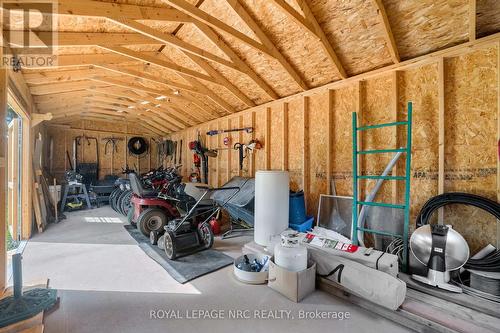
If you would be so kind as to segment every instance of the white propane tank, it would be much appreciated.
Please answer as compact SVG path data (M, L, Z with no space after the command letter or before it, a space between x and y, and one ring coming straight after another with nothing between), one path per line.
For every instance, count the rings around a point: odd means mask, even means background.
M255 182L255 207L254 230L254 239L256 243L263 246L267 246L271 237L279 234L288 228L289 220L289 174L285 171L257 171Z
M300 244L300 236L298 232L291 230L285 230L281 235L281 243L276 244L274 251L274 256L275 264L289 271L298 272L307 269L307 248Z

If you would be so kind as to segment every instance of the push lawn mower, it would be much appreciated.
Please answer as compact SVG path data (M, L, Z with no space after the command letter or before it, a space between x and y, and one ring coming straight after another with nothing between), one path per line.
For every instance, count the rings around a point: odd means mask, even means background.
M162 236L156 231L150 231L150 238L152 245L157 244L160 248L164 250L168 258L173 260L178 257L211 248L214 242L214 235L211 227L209 223L210 219L217 214L224 205L217 206L210 196L213 192L225 190L235 190L234 194L230 196L226 203L235 195L240 191L239 187L210 188L202 186L196 186L190 182L180 187L178 192L183 191L182 195L187 195L193 197L193 192L202 193L194 204L184 216L171 220L164 226L164 230Z

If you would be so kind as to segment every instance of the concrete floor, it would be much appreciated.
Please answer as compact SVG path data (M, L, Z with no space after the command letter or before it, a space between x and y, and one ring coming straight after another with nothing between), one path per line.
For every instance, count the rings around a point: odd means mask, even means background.
M28 244L23 254L24 278L25 284L49 277L51 287L57 289L61 300L59 309L45 316L45 333L146 332L236 332L324 332L328 331L345 332L407 332L408 330L394 323L320 291L316 291L297 305L264 285L256 286L246 285L235 280L230 266L182 285L174 280L139 248L123 227L124 218L107 207L67 214L67 219L36 236ZM248 236L216 241L215 248L235 257L240 254L242 245L252 239ZM309 311L349 312L350 319L299 319L302 310ZM228 319L231 310L242 310L240 319ZM207 314L209 310L211 319L202 320L193 317ZM257 315L269 317L273 314L278 318L259 319ZM279 310L272 314L267 310ZM226 319L216 319L217 315Z

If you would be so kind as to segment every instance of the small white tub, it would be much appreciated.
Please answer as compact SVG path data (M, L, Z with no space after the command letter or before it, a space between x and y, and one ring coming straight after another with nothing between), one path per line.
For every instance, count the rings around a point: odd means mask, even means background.
M251 284L263 284L267 283L268 277L268 270L259 272L253 272L243 271L236 266L244 261L244 257L243 255L235 259L233 266L234 274L236 279L244 283ZM247 256L252 263L255 258L261 263L266 255L260 254L254 254L248 253Z

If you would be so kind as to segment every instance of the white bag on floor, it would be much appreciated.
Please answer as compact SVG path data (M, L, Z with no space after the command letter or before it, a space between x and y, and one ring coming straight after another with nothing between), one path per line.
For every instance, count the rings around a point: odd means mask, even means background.
M336 256L313 255L314 250L310 249L311 257L317 264L317 274L339 284L350 292L376 304L395 311L404 302L406 294L406 284L401 280L381 271L376 270L345 258Z

